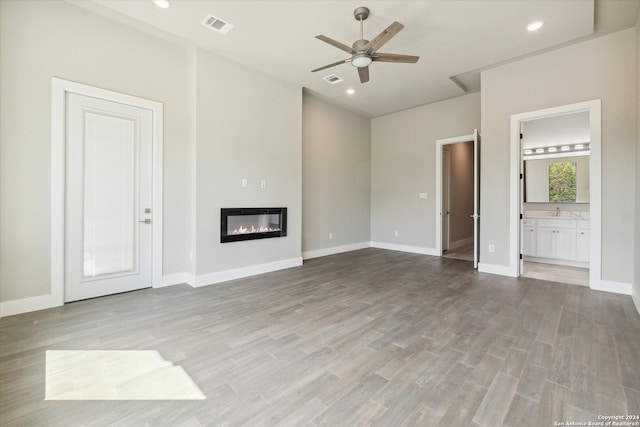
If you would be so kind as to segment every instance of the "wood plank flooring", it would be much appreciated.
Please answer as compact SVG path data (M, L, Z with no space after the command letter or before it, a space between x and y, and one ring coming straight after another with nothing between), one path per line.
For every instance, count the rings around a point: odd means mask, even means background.
M550 426L563 421L598 421L598 415L638 414L640 406L640 319L630 297L526 278L514 279L475 272L469 262L371 248L307 261L304 266L197 289L185 285L145 290L73 303L57 308L0 319L0 425L5 426L159 426L365 426ZM154 350L185 370L208 398L200 401L44 401L45 350Z

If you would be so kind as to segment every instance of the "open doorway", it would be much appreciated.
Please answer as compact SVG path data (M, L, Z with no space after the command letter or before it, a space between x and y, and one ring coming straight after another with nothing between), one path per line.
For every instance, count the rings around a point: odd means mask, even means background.
M590 145L590 120L588 111L580 111L560 115L521 121L521 148L523 177L522 194L522 209L523 219L521 225L523 264L520 276L556 282L589 286L590 216L590 179L589 167Z
M588 273L588 280L578 279L595 290L601 287L601 129L600 100L590 101L518 114L511 116L511 207L510 239L513 257L510 264L515 276L530 275L536 266L524 262L536 261L555 277L538 277L547 280L571 283L560 276L568 271L552 271L579 268ZM584 120L586 128L580 140L562 141L558 134L552 138L555 142L541 145L537 147L523 144L523 139L531 128L552 121L560 122L565 119L577 121ZM573 180L570 191L552 188L550 178L558 173ZM588 170L588 182L579 176ZM542 177L541 185L535 186L536 176ZM528 164L529 159L538 162ZM528 184L525 175L529 175Z
M474 240L473 219L473 192L474 186L473 141L467 141L442 146L442 201L443 205L442 214L442 257L473 261Z
M440 140L436 140L436 253L440 256L474 262L472 267L477 268L478 259L479 211L479 134L476 130L474 134Z

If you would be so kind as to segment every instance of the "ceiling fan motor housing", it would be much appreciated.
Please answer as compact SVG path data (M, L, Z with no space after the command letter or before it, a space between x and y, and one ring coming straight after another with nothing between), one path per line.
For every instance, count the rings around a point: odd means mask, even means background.
M359 7L354 10L354 16L356 20L361 21L362 19L362 21L367 19L369 15L369 9L366 7Z

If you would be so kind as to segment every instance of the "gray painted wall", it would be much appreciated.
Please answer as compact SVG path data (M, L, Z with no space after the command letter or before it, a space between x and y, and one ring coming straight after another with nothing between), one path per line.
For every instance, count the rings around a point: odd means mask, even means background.
M115 22L65 2L1 1L0 6L0 141L0 302L50 294L50 196L49 183L50 155L51 77L57 77L162 102L164 106L164 274L183 273L200 274L301 257L301 148L302 98L301 89L201 51L183 47ZM289 208L288 236L284 238L219 245L219 207L257 206L285 206ZM241 178L248 178L249 188L240 188ZM267 180L267 189L257 188L261 179Z
M630 29L519 61L483 72L481 77L482 89L482 125L483 139L481 199L481 262L501 266L508 266L510 253L508 228L510 203L509 186L509 147L510 115L595 99L602 99L602 279L631 284L633 276L633 241L627 237L634 231L634 194L635 158L629 154L634 152L636 143L636 89L636 64L635 29ZM495 253L488 253L488 244L495 244Z
M305 92L302 105L303 121L302 148L303 158L303 232L302 247L303 253L323 249L367 242L370 240L370 176L371 170L370 157L371 123L370 119L328 103ZM329 238L330 232L334 238Z
M301 257L301 206L302 156L301 152L302 98L301 89L279 81L258 72L198 49L197 53L196 96L196 260L196 273L199 275ZM233 208L238 207L288 207L287 237L220 244L220 208ZM243 178L248 180L246 189L241 186ZM266 180L266 188L261 188L261 180Z
M432 249L436 247L435 236L435 140L471 134L480 125L480 93L475 93L372 119L371 158L371 240L375 242L419 247ZM418 198L420 192L427 192L427 200ZM395 229L399 231L398 237L393 236Z
M0 1L0 142L0 300L5 301L50 294L50 204L51 80L53 76L161 102L164 106L164 174L164 272L168 274L185 271L185 202L186 182L184 162L187 155L185 143L189 136L187 115L186 58L185 49L114 22L64 2L37 1Z

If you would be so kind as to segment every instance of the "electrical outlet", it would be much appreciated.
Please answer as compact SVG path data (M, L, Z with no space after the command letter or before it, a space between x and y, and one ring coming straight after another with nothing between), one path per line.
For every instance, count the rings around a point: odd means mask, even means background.
M398 237L399 236L399 232L397 229L394 233L395 237Z
M428 197L428 193L419 193L419 198L422 199L427 199Z
M333 233L329 233L329 239L333 239Z
M494 253L495 251L495 245L491 244L489 244L488 248L490 253Z
M262 189L266 188L266 180L262 179L264 180L261 180L261 185L260 183Z
M241 181L241 185L244 189L245 188L248 186L248 182L246 178L243 178Z

